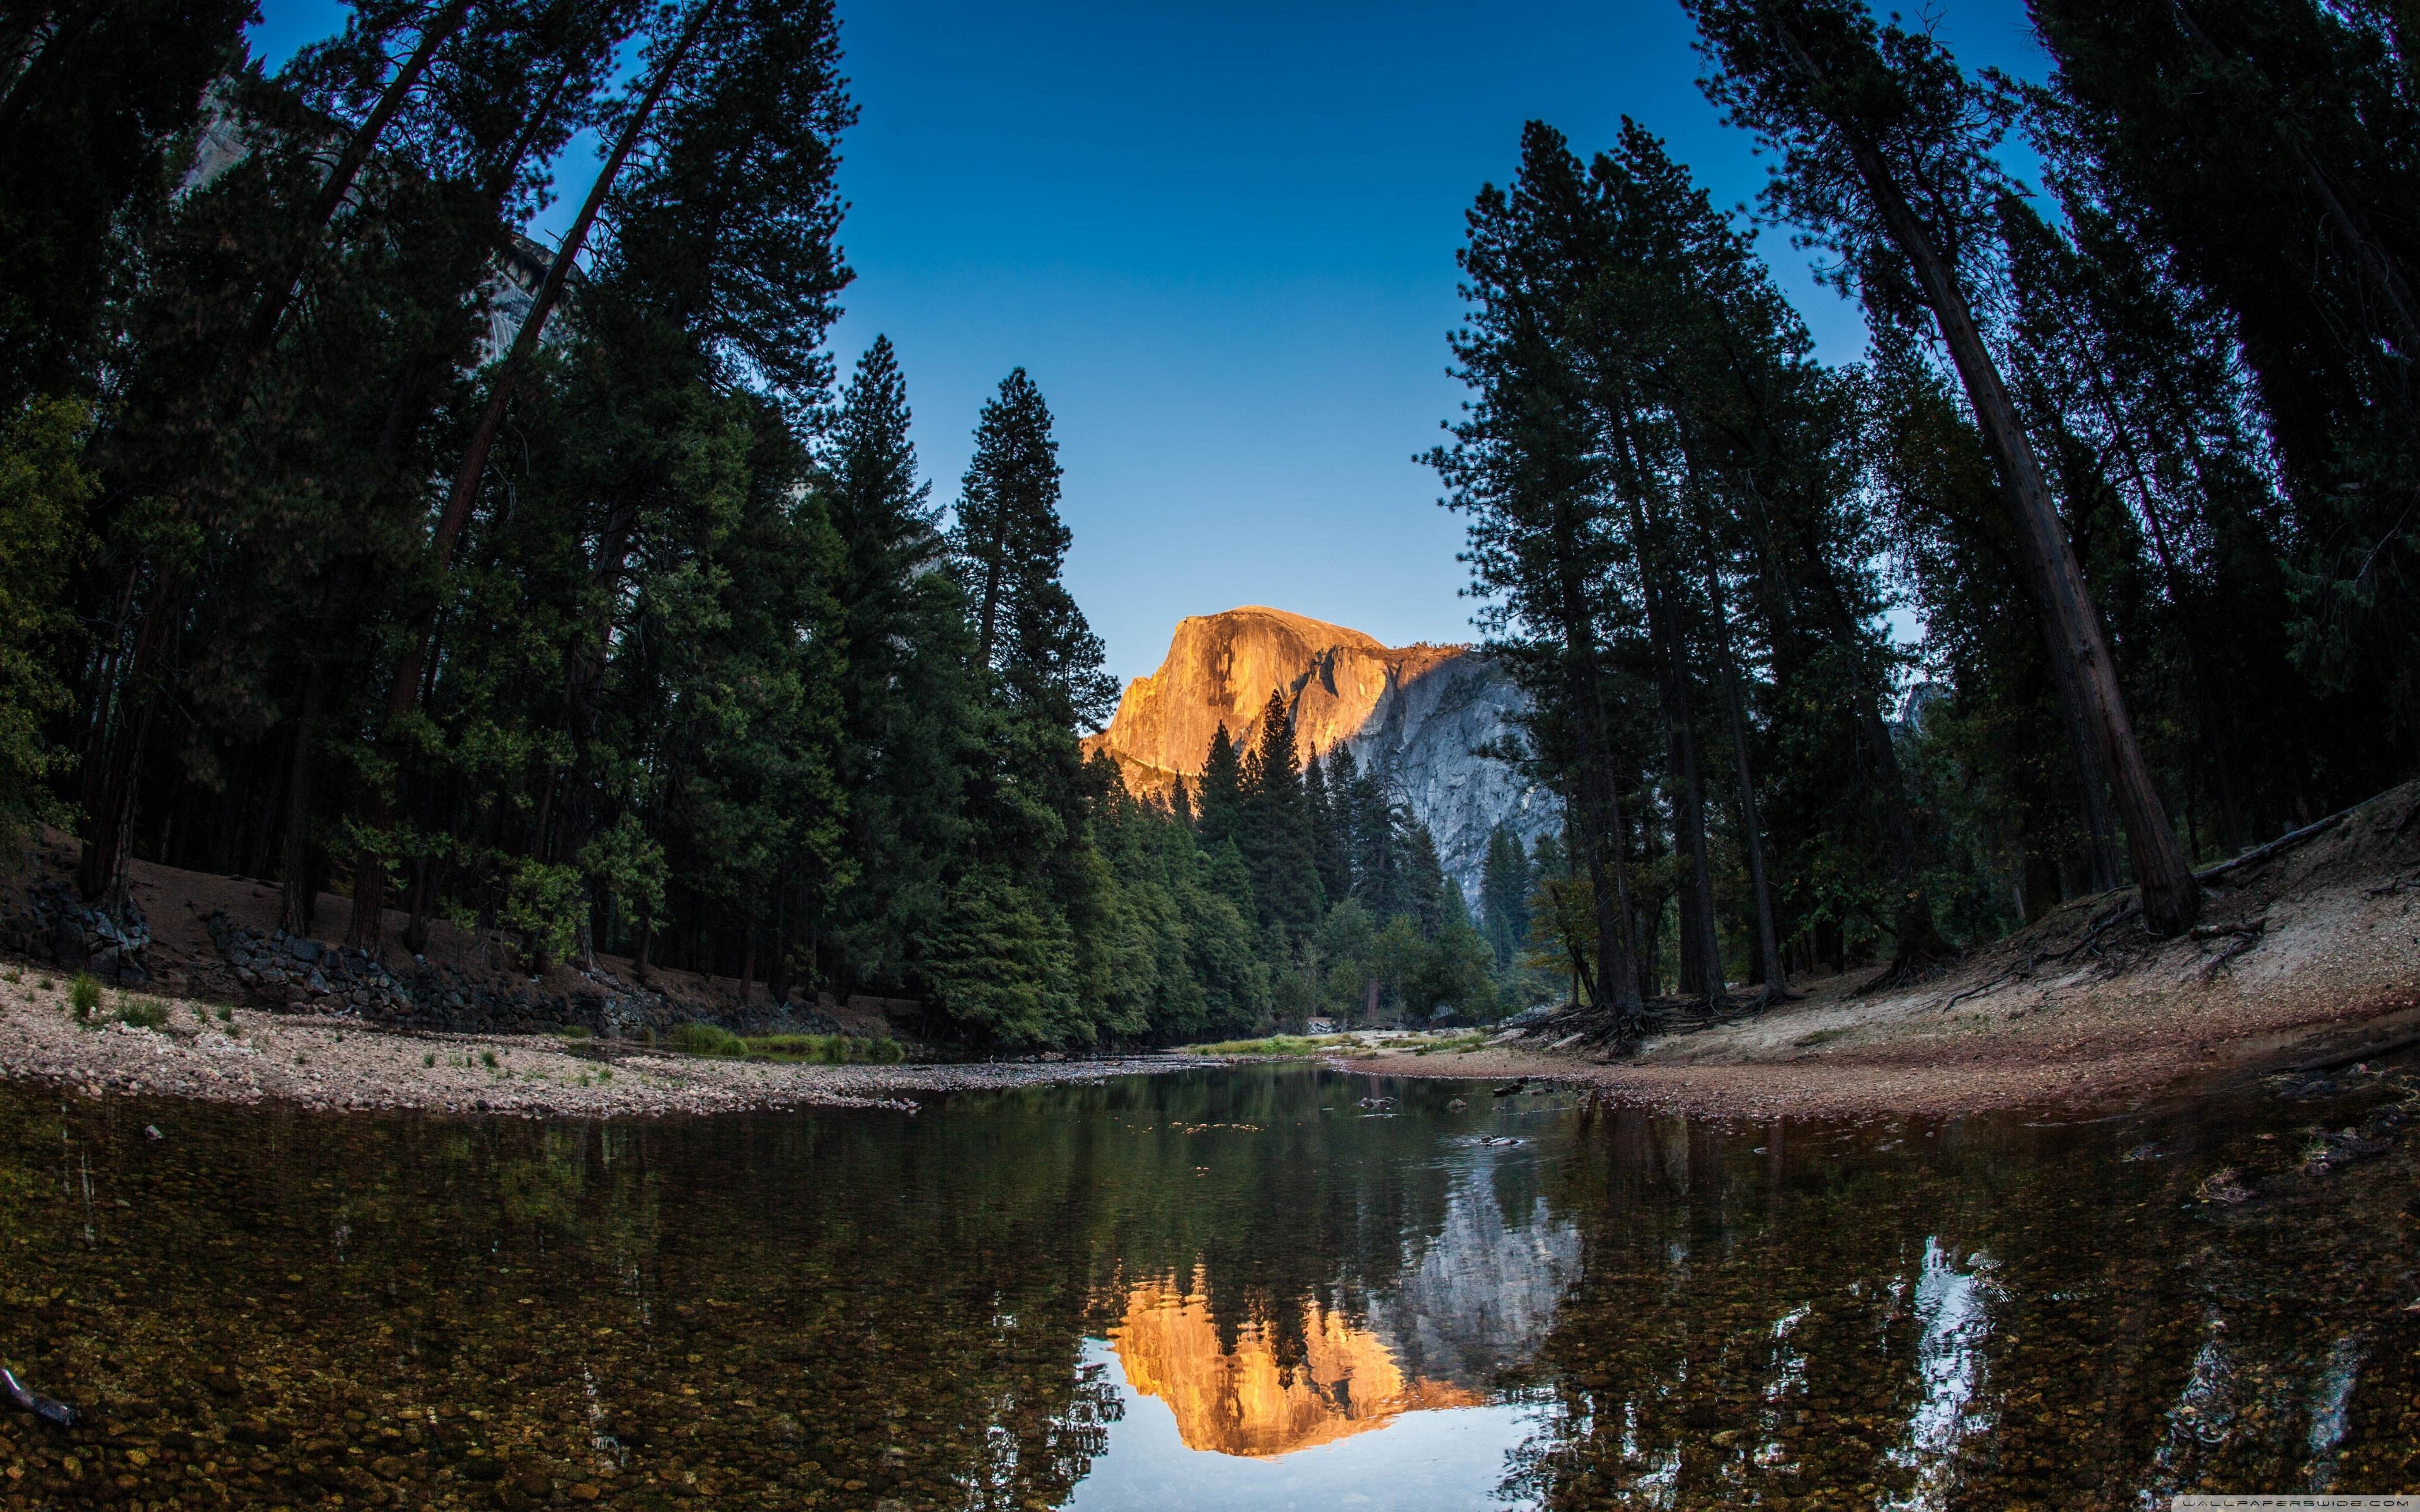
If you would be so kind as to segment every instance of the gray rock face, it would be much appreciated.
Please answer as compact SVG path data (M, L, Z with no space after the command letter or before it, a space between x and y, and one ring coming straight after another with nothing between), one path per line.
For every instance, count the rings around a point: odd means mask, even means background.
M1112 754L1136 792L1164 793L1175 778L1200 775L1213 731L1220 725L1247 745L1257 738L1260 714L1273 689L1285 696L1300 748L1324 752L1343 743L1360 765L1384 772L1409 810L1433 831L1446 872L1475 901L1489 833L1503 822L1527 844L1560 825L1559 806L1554 796L1480 750L1507 736L1525 702L1502 666L1467 647L1425 645L1388 649L1363 633L1280 610L1249 607L1180 622L1159 671L1129 685L1109 728L1086 739L1085 747Z
M1384 771L1411 810L1433 832L1445 870L1462 887L1466 899L1475 904L1490 833L1499 822L1509 826L1526 847L1561 825L1559 803L1552 794L1521 777L1509 764L1479 752L1514 733L1511 721L1526 709L1526 701L1500 665L1481 655L1455 648L1455 653L1390 686L1367 724L1345 743L1358 764Z

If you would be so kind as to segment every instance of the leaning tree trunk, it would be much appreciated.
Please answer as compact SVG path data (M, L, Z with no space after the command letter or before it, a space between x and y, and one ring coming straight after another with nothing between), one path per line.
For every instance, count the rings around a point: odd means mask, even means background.
M2188 932L2199 913L2198 887L2168 819L2137 740L2098 613L2037 457L1953 271L1906 201L1877 149L1854 131L1842 130L1856 166L1890 236L1915 267L1994 462L2050 655L2071 670L2077 716L2093 735L2110 772L2113 793L2126 830L2147 925L2156 935L2169 938Z
M321 236L346 200L386 129L426 73L439 49L459 30L469 16L472 0L449 0L448 6L423 27L416 48L380 94L371 112L348 138L302 224L293 228L293 249L256 307L240 353L238 372L244 373L268 351L300 287L303 272ZM231 401L240 407L250 385L239 381Z
M519 381L534 358L544 327L560 300L606 196L638 143L653 113L721 0L698 0L675 46L660 63L616 140L562 243L504 360L499 364L488 402L473 431L429 542L430 569L441 576L465 526L489 455ZM389 741L415 706L439 606L433 596L414 617L385 704L381 729ZM386 858L373 844L365 848L355 866L356 899L382 904ZM371 833L392 825L395 810L392 792L380 794ZM357 900L353 945L369 949L378 946L374 924L362 935L365 909Z

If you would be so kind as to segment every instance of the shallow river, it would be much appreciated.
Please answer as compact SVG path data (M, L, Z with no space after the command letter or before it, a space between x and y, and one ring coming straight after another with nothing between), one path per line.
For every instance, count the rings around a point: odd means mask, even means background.
M2161 1507L2175 1489L2362 1492L2420 1489L2420 1255L2397 1080L2361 1076L2248 1092L2193 1119L1724 1124L1581 1105L1574 1097L1296 1070L1244 1069L930 1101L920 1115L838 1113L592 1125L219 1109L0 1090L0 1363L87 1412L72 1431L0 1412L0 1506L494 1506L992 1508Z

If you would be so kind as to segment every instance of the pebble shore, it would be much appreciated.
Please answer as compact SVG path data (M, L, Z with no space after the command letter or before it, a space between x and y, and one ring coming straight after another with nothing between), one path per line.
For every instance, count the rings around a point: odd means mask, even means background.
M64 978L11 966L19 980L0 980L0 1079L39 1081L102 1094L169 1096L243 1103L277 1101L327 1109L413 1109L467 1116L614 1117L706 1114L813 1107L887 1109L912 1113L925 1095L1081 1081L1215 1064L1212 1060L1171 1056L944 1064L839 1065L772 1063L675 1055L625 1043L540 1036L399 1032L371 1027L357 1019L273 1013L108 991L87 1023L73 1016ZM117 1020L121 1007L141 1001L165 1004L166 1023L140 1028Z

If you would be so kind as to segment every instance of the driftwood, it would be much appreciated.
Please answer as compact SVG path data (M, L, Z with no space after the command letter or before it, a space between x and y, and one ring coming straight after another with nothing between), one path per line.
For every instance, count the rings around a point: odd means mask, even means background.
M80 1418L77 1410L60 1401L30 1391L8 1369L0 1367L0 1392L15 1406L58 1427L72 1427Z
M2195 873L2195 881L2207 883L2231 872L2258 865L2283 853L2314 840L2341 825L2356 810L2349 809L2309 825Z

